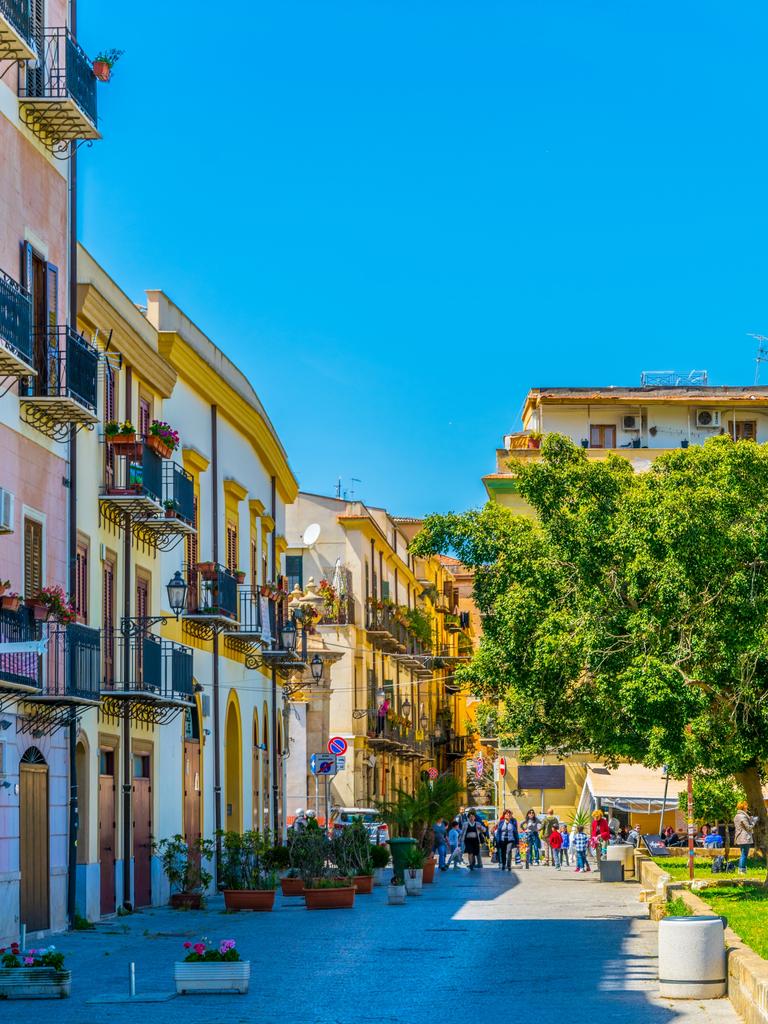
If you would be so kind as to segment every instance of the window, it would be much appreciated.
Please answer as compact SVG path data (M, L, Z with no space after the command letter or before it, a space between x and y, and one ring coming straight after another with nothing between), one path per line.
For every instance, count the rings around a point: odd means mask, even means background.
M190 589L188 593L188 607L190 611L195 611L197 607L197 575L195 567L199 561L199 547L198 532L187 534L186 543L186 550L187 564L189 569L188 576L188 582ZM196 493L193 498L193 526L197 532L199 528L199 500Z
M616 448L616 425L593 425L590 425L590 448Z
M137 574L136 587L136 608L135 613L137 618L147 618L150 614L150 605L149 601L150 587L150 579L145 575L141 574Z
M256 588L258 581L258 568L259 564L258 553L258 548L256 540L251 540L251 557L250 561L251 581L252 587Z
M390 586L389 581L382 580L381 587L381 594L382 600L389 600L390 596Z
M88 567L89 563L87 542L78 540L76 554L76 567L75 610L79 621L88 622L88 598L89 594L88 581Z
M140 395L139 402L139 433L143 436L148 436L150 431L150 426L152 418L152 407L151 400L145 396Z
M116 381L115 375L108 361L105 365L104 417L104 423L117 420ZM116 457L112 445L105 445L105 481L108 488L114 486L115 466Z
M730 427L731 433L735 440L747 440L756 441L757 429L757 421L736 421L735 424L731 422Z
M115 562L113 557L108 556L104 559L102 573L102 622L104 633L104 678L107 685L111 684L114 680L114 632L113 634L115 611Z
M28 598L32 597L38 593L42 587L43 583L42 551L43 533L42 525L39 521L25 517L24 522L24 596Z
M226 525L226 568L233 572L237 571L238 567L238 532L236 523L228 521Z
M299 589L303 590L303 557L300 555L291 555L286 557L285 563L286 567L286 577L289 592L293 590L294 586L298 585Z

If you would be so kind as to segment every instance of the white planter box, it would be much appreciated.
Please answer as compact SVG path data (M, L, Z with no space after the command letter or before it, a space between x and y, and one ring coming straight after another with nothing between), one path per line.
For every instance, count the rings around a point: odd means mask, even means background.
M9 999L52 999L69 997L71 989L71 971L57 971L50 967L39 967L35 968L0 968L0 1000Z
M408 896L421 895L423 882L423 869L406 869L404 877L405 888Z
M174 977L177 994L200 992L218 993L222 992L247 993L250 975L250 961L212 963L178 962L174 963Z
M386 868L378 868L374 870L374 886L381 886L388 885L392 875L392 870L391 866Z
M397 886L390 884L387 886L388 892L388 903L391 905L403 905L406 901L406 890L405 886Z

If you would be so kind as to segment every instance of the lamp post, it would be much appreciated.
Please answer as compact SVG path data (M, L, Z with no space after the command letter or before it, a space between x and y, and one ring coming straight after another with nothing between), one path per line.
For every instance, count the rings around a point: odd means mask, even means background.
M322 681L324 669L324 663L317 652L313 657L310 663L310 669L313 680L317 683Z
M169 605L177 620L186 606L186 598L188 586L181 573L177 570L166 586Z

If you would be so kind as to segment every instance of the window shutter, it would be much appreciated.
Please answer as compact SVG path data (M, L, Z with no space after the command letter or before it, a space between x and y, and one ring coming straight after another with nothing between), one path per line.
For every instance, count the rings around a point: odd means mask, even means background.
M25 519L24 524L24 596L28 598L32 597L39 592L42 586L42 527L39 522L29 519Z
M190 570L194 571L194 566L199 562L198 532L187 535L187 562ZM199 529L198 518L198 498L196 494L193 498L193 525L196 531Z
M33 273L32 269L33 251L31 244L25 241L21 243L21 283L28 291L32 292L33 282Z
M238 537L237 528L233 523L228 523L226 529L226 567L233 572L237 570L238 566Z
M140 399L139 412L139 433L145 437L149 435L150 427L150 403L144 398Z
M83 622L87 622L88 618L88 547L83 544L78 544L76 555L76 584L75 607L78 618Z
M146 618L149 614L149 589L147 580L142 578L138 578L136 588L136 616L139 618Z
M103 564L102 582L103 586L102 601L102 620L104 632L104 674L105 682L110 683L114 680L114 640L112 631L114 618L114 564L106 559Z
M301 555L286 556L285 562L286 566L286 575L288 582L288 587L291 591L296 584L303 590L303 559Z

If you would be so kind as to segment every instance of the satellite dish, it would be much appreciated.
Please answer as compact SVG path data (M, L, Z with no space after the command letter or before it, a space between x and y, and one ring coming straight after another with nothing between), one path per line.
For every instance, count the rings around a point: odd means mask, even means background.
M313 546L319 538L321 530L320 525L316 523L311 523L305 530L302 536L302 542L304 546L309 547Z

